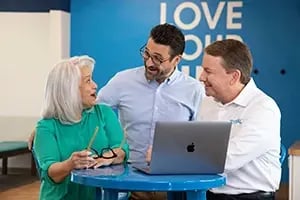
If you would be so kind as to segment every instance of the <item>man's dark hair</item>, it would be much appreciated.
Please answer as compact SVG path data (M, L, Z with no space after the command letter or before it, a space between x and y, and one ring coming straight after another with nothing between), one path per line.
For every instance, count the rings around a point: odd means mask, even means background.
M150 36L154 41L155 43L170 46L170 51L169 53L171 57L170 60L174 58L175 56L184 54L183 53L185 48L185 39L183 33L176 26L165 23L166 24L161 24L154 27L151 31Z
M243 43L237 40L231 39L227 39L225 40L217 41L209 45L205 48L205 53L212 56L217 57L221 57L223 60L223 66L228 72L232 69L238 69L241 73L240 83L247 84L250 80L253 62L251 53L248 47Z

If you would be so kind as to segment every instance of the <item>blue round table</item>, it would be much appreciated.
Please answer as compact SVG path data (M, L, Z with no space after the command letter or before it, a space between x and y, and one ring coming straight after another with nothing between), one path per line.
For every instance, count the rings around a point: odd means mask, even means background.
M206 191L211 188L219 187L225 185L225 177L218 175L148 175L135 169L129 165L111 165L113 166L95 169L77 170L73 170L71 174L71 181L76 183L95 187L97 188L96 199L102 199L101 187L103 190L104 200L118 200L118 191L168 191L168 199L172 199L172 191L185 191L187 194L187 200L206 200Z

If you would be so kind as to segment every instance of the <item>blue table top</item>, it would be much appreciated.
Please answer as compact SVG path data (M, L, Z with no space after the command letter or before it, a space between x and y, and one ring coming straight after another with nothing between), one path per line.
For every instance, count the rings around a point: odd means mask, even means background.
M71 174L71 181L77 183L91 186L122 190L128 190L132 191L136 190L149 191L178 191L201 190L206 190L211 188L218 187L225 185L225 177L218 175L148 175L133 168L129 165L112 165L112 166L101 168L95 169L73 170Z

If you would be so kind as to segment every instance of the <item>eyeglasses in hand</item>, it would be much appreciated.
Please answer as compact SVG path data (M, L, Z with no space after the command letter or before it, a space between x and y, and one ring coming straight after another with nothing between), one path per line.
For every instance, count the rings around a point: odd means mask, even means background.
M117 154L110 148L109 147L101 149L100 153L95 149L94 148L90 148L90 150L92 153L92 157L95 159L101 158L106 159L111 159L117 157Z

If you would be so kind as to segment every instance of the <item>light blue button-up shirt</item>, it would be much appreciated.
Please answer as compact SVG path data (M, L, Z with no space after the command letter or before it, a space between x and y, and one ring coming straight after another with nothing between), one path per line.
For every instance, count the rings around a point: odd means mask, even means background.
M98 102L107 104L116 109L118 108L119 118L123 127L127 134L127 138L130 149L129 162L145 162L146 151L150 145L152 145L155 126L156 121L188 121L195 120L204 92L202 84L198 81L176 69L170 77L160 84L154 80L155 81L148 81L145 77L145 71L144 67L140 67L122 71L116 74L98 93Z

